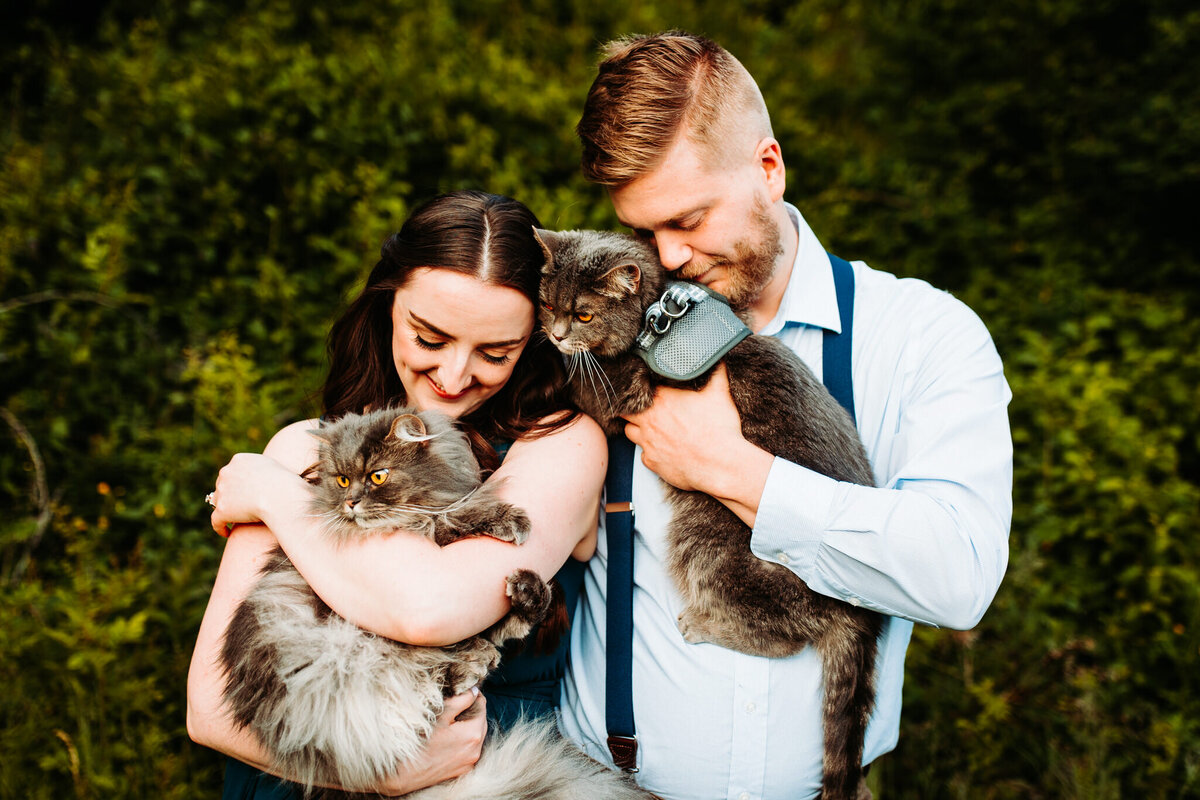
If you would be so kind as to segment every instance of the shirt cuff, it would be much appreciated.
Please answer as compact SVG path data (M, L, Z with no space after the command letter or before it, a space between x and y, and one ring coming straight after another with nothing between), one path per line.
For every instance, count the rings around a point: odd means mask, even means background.
M751 550L759 558L786 566L807 582L814 575L816 562L823 542L838 481L776 456L767 478L759 504L751 539Z

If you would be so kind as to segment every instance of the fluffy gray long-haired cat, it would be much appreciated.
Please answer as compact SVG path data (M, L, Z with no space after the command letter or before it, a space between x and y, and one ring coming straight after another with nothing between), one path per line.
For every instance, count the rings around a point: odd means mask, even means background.
M750 550L751 531L732 511L706 494L678 490L663 483L673 513L668 532L668 569L685 605L677 624L687 642L710 642L742 652L769 657L789 656L812 643L822 659L824 682L824 753L822 797L831 800L855 797L860 778L865 729L874 701L874 663L883 620L878 614L814 592L786 568L757 558ZM657 376L632 349L643 328L643 314L663 293L667 277L654 250L634 237L605 231L536 231L547 255L540 291L540 321L550 339L570 359L574 400L610 434L624 430L623 416L647 409L659 384L698 389L707 383L708 374L684 384ZM850 417L798 357L772 337L749 335L724 356L730 387L746 439L772 453L841 481L873 486L871 467Z
M332 784L364 792L420 754L447 697L476 686L499 661L498 645L524 636L547 614L552 590L531 570L518 570L506 580L513 607L506 617L484 633L447 647L410 646L363 631L335 614L312 590L278 547L228 626L220 657L227 677L223 695L237 725L251 730L271 755L272 765L313 791L315 787ZM387 408L363 415L348 415L313 432L320 439L318 463L305 474L314 484L311 511L324 519L327 534L343 541L401 528L422 533L440 545L483 532L520 545L530 532L527 514L496 496L494 485L481 483L479 467L465 434L443 413ZM586 798L645 798L621 776L596 764L540 723L525 722L488 741L477 768L463 777L411 795L422 800L539 797L571 800ZM317 789L321 797L376 797Z

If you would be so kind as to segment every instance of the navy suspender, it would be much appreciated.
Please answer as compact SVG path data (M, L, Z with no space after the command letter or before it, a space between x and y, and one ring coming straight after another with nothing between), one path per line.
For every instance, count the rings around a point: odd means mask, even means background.
M633 535L632 483L634 448L624 434L609 437L609 465L606 480L606 519L607 569L606 610L606 708L607 743L615 766L629 772L636 772L636 742L632 696L632 657ZM854 276L851 264L830 253L841 325L841 334L825 330L823 336L823 382L833 396L855 419L851 362L854 291Z
M832 266L841 325L841 334L826 329L823 334L823 383L833 396L849 413L852 420L856 422L856 417L853 393L851 355L852 346L853 310L855 289L853 270L849 263L830 253L829 258Z
M609 463L606 481L606 533L607 551L606 630L606 723L608 734L607 744L616 766L628 772L636 771L636 743L631 689L632 673L633 518L631 499L635 446L621 433L609 438Z

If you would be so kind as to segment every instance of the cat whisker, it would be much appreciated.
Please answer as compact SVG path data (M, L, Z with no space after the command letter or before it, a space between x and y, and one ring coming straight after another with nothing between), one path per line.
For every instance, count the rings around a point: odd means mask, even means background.
M603 390L603 395L611 413L613 409L615 398L615 392L607 375L594 355L589 351L580 351L578 360L583 368L583 373L594 394L599 398Z
M572 381L579 369L579 364L581 360L581 352L575 352L570 354L567 360L568 366L568 373L567 377L568 381Z
M417 514L423 514L432 516L449 513L463 507L481 487L477 487L453 502L444 506L427 506L412 504L393 503L387 508Z
M600 392L597 387L597 380L595 374L595 367L589 353L585 352L581 352L579 361L582 368L583 377L584 377L593 394L599 398ZM605 399L609 400L606 390L602 382L599 389L605 389Z
M606 395L609 398L610 410L612 410L612 405L615 400L616 394L615 389L612 385L611 381L598 360L595 355L589 352L588 356L595 368L604 386Z

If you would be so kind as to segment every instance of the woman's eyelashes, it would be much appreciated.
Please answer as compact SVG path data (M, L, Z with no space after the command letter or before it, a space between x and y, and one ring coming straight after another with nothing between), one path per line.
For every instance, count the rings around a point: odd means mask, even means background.
M426 350L435 351L444 348L445 342L435 342L429 341L423 338L418 334L414 334L414 341L416 345Z
M481 358L488 363L493 365L500 366L507 364L511 360L511 356L507 353L498 355L482 351L478 351ZM423 349L431 351L439 351L445 346L446 342L438 342L426 340L419 334L414 334L414 343Z
M497 355L490 354L480 350L480 356L487 362L496 366L507 364L511 358L509 354Z

